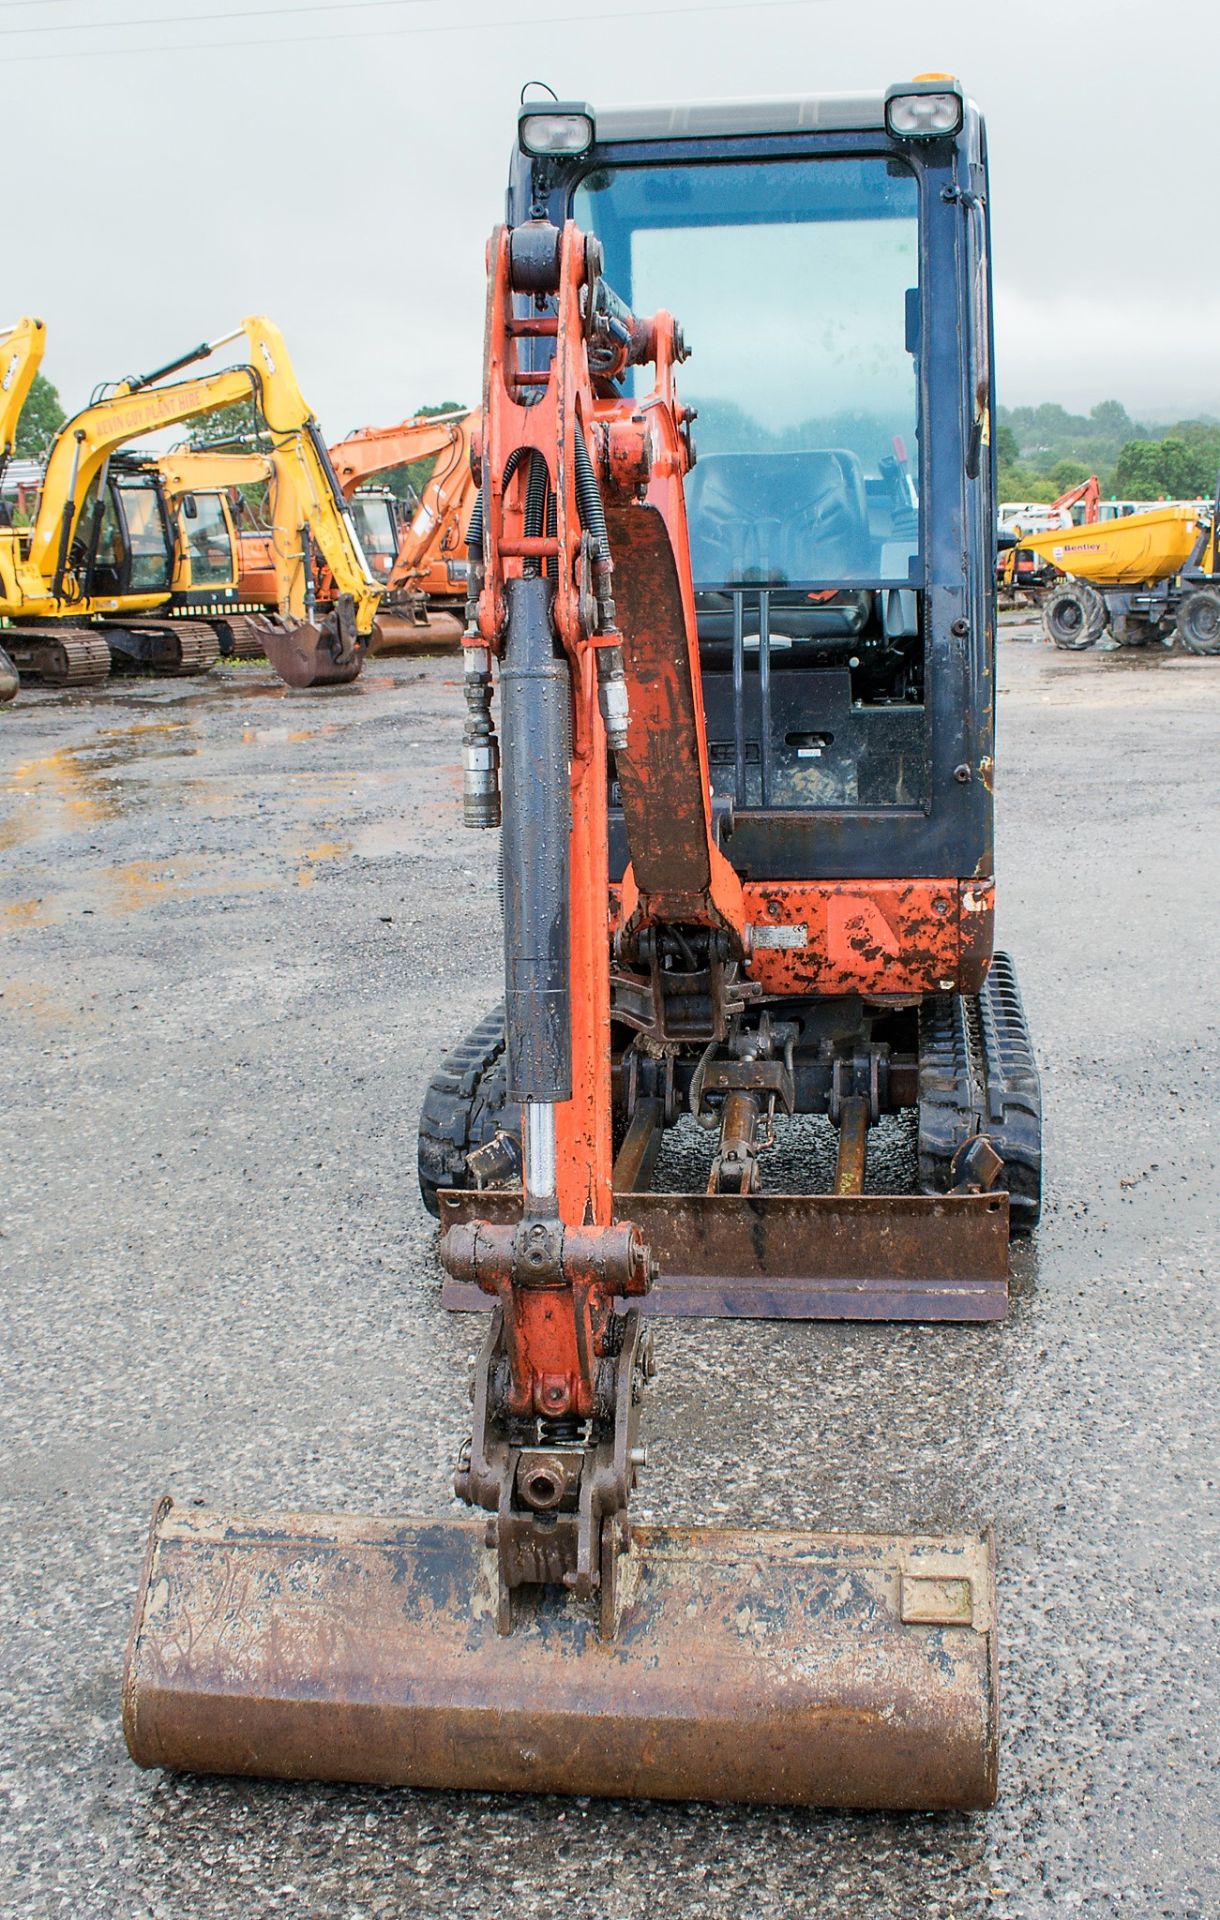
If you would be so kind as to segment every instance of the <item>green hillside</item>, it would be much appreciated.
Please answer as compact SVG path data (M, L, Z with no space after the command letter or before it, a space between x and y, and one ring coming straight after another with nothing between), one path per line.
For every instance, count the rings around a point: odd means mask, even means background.
M1126 498L1190 497L1214 494L1220 460L1220 422L1208 415L1161 425L1134 421L1119 401L1106 400L1086 414L1072 414L1056 403L997 409L996 437L1000 499L1049 502L1096 471L1101 481L1103 494Z

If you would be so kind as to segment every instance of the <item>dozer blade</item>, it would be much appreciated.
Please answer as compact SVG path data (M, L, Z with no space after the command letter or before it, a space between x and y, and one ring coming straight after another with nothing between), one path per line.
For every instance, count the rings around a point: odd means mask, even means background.
M657 1316L979 1322L1004 1319L1008 1306L1009 1197L1002 1193L928 1195L705 1195L632 1192L614 1194L615 1215L638 1224L660 1269L639 1310ZM520 1192L455 1190L439 1194L442 1229L476 1218L510 1222L521 1217ZM494 1303L477 1286L445 1276L441 1302L452 1310L486 1310Z
M995 1800L997 1735L990 1538L937 1539L641 1527L623 1561L618 1636L601 1641L595 1619L548 1589L523 1607L511 1635L496 1631L496 1557L484 1544L485 1522L284 1515L250 1518L179 1507L164 1499L155 1516L124 1676L124 1728L135 1762L180 1770L445 1788L916 1810L985 1808Z
M363 651L342 629L332 613L319 623L310 620L292 621L266 615L253 623L268 659L286 685L299 689L347 683L359 677L363 662Z

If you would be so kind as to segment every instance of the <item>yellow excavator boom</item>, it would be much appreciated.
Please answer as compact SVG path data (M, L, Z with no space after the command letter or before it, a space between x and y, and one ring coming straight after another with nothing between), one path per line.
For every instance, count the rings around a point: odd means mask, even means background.
M14 324L0 328L0 472L13 450L20 415L42 358L45 344L45 325L40 319L23 317ZM10 702L18 691L18 672L7 651L0 647L0 705Z
M0 329L0 464L9 457L14 447L19 419L43 356L46 334L45 323L37 318L23 317L14 324Z

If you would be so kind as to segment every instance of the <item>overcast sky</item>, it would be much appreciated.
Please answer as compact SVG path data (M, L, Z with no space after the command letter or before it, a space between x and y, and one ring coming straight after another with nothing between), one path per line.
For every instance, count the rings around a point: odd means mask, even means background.
M989 118L997 287L997 398L1009 404L1055 398L1075 410L1115 396L1137 413L1220 412L1220 270L1213 247L1220 15L1216 0L1075 0L1019 6L987 0L791 0L791 4L608 0L353 0L332 7L305 0L0 0L0 66L5 74L6 237L0 248L0 322L31 311L48 321L46 370L71 408L101 379L149 368L251 312L266 312L284 328L303 388L332 439L366 422L387 422L429 400L478 398L485 238L500 214L520 84L532 77L594 103L870 89L930 68L956 71Z

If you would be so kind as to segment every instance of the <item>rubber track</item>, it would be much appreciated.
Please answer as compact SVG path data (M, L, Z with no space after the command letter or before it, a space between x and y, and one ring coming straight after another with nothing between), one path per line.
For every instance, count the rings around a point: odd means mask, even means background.
M997 953L979 996L939 995L924 1001L920 1014L919 1178L923 1192L945 1192L951 1183L950 1162L959 1147L976 1133L985 1132L1005 1163L1001 1183L1010 1194L1010 1218L1014 1232L1029 1232L1038 1221L1041 1202L1041 1100L1039 1076L1012 960L1006 953Z
M215 666L219 657L219 642L211 626L201 621L137 618L125 620L117 616L110 622L116 670L131 676L185 677L205 673ZM118 636L125 633L138 644L144 641L147 651L145 657L129 657L122 649ZM167 657L155 658L158 647Z
M53 628L49 623L46 627L28 628L15 627L5 631L5 642L11 647L20 672L54 686L98 685L108 679L111 668L111 656L102 629L90 626ZM62 665L58 670L50 665L50 655L42 654L43 665L39 661L39 649L59 648L62 653Z
M420 1191L426 1207L435 1215L438 1211L438 1189L465 1184L467 1153L491 1139L502 1119L513 1125L517 1116L505 1114L504 1050L506 1045L503 1005L495 1007L444 1060L430 1081L420 1113L418 1143L418 1166Z
M179 643L180 657L177 667L157 669L161 672L182 676L209 672L219 659L219 644L217 636L211 626L201 622L177 622L170 625L166 630Z

